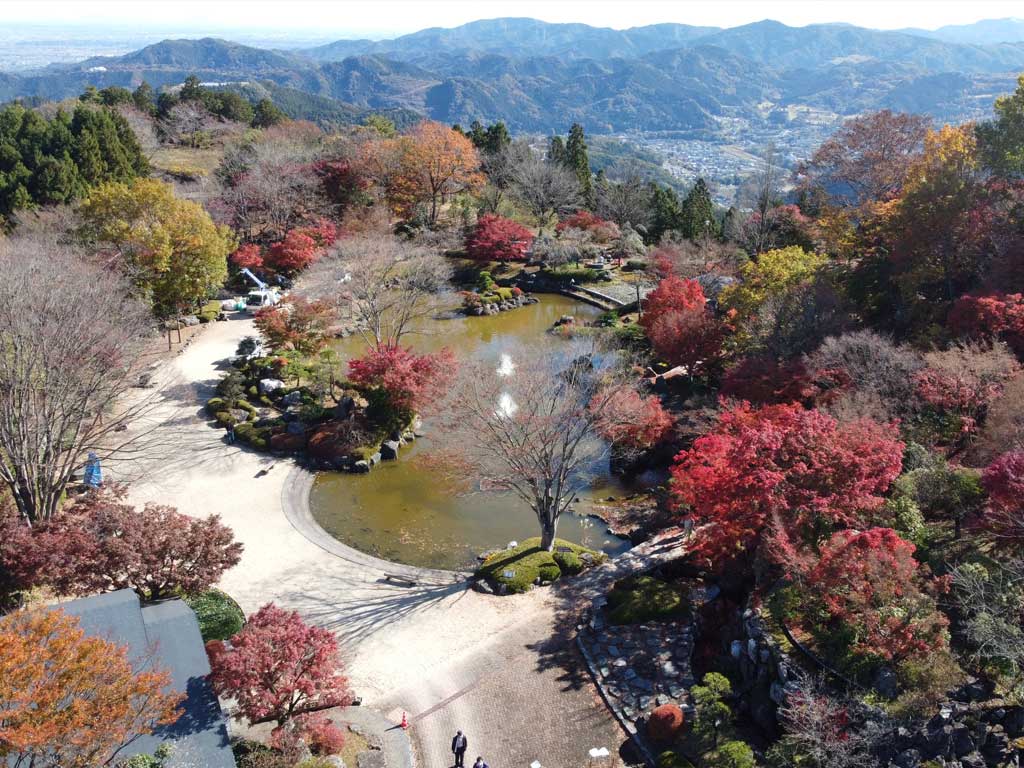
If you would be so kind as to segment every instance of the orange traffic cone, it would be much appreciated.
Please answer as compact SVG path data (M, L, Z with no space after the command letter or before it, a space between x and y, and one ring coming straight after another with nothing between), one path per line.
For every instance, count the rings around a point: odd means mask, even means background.
M400 727L404 729L409 729L409 723L407 717L406 711L403 711L402 719Z

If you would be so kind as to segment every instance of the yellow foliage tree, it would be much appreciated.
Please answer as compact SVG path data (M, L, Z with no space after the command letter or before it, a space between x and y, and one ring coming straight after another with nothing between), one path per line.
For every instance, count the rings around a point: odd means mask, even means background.
M138 179L129 184L109 183L96 188L82 206L83 225L82 233L87 239L108 250L160 316L169 317L195 306L213 292L227 277L227 256L238 245L229 227L215 225L208 213L197 203L176 198L170 185L155 179Z

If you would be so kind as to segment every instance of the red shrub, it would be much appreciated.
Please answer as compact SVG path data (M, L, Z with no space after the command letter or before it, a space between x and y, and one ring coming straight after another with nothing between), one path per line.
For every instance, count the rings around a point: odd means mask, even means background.
M852 651L856 654L898 661L912 657L923 657L945 648L948 642L946 617L937 610L935 596L945 591L949 584L944 580L926 578L914 556L915 546L902 539L891 528L873 528L866 531L842 531L835 533L823 547L819 563L807 574L805 587L811 601L822 606L833 621L852 631L853 641Z
M1013 294L990 293L962 296L954 305L948 317L948 325L956 335L983 340L991 340L997 338L1005 340L1018 356L1024 356L1024 296L1019 293Z
M481 217L466 240L466 251L470 258L481 260L516 261L525 260L527 252L533 240L533 234L525 227L513 221L494 214L488 214Z
M728 370L723 378L721 390L722 395L760 405L793 402L798 402L807 407L816 407L834 400L849 384L849 377L844 371L831 369L811 372L800 359L781 362L765 357L748 357Z
M606 396L598 395L590 406L597 411L597 428L605 439L615 445L638 450L646 450L661 442L671 431L674 423L670 415L664 410L657 396L644 397L632 389L620 388Z
M647 724L647 733L653 741L665 744L674 742L681 732L684 724L684 713L678 705L669 703L656 707L649 716Z
M247 244L241 246L233 253L229 257L230 262L239 269L243 268L256 269L262 268L264 264L261 248L257 245L253 244Z
M310 235L296 229L288 232L282 240L271 245L267 254L264 258L265 265L274 271L286 274L292 274L305 268L313 262L318 254L317 242Z
M297 760L301 754L300 739L314 756L325 756L340 753L345 744L345 733L326 716L313 713L304 713L289 721L287 725L276 728L272 731L270 742L272 747Z
M996 544L1011 551L1019 551L1024 545L1024 451L1013 451L1004 454L991 463L984 471L981 481L989 497L990 501L977 522L977 527L992 538Z

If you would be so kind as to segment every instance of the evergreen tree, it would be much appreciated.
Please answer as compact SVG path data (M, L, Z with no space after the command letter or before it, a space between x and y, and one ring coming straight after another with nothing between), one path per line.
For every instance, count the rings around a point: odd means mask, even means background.
M495 154L503 149L511 143L511 137L507 128L503 121L498 121L487 128L482 148L488 153Z
M153 114L156 108L155 95L152 87L144 80L132 94L132 99L136 108L147 114Z
M201 100L203 96L203 89L197 76L191 75L185 79L179 93L179 97L181 101Z
M683 215L682 206L677 194L672 188L655 184L652 196L653 215L651 224L648 228L648 242L655 243L659 242L664 234L669 231L682 229L683 223Z
M287 115L281 110L268 98L263 98L255 105L252 123L253 127L264 128L278 124L287 120Z
M698 179L682 204L682 213L680 230L684 237L693 240L697 240L706 236L713 237L718 237L718 223L715 216L714 206L709 189L703 178Z
M592 178L586 142L583 127L575 122L571 127L565 147L565 164L575 172L580 183L580 188L582 195L589 205L592 200Z
M554 163L565 164L566 160L566 147L563 139L559 135L554 135L549 140L547 156L548 161Z

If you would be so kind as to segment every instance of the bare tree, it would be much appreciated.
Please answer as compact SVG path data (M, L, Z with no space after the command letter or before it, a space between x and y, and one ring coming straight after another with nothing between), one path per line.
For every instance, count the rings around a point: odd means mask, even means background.
M323 193L320 181L313 170L313 165L323 155L322 134L315 128L287 128L279 126L264 131L258 140L230 148L216 173L223 186L219 199L210 205L215 217L232 226L244 240L268 241L282 238L289 229L329 212L331 206Z
M51 517L58 509L65 488L90 451L105 452L113 436L135 413L114 407L138 379L136 365L153 322L146 307L131 297L131 286L120 276L87 262L66 245L36 232L0 242L0 367L0 479L8 486L22 517L31 523Z
M131 128L137 140L143 155L148 161L152 160L155 154L160 148L160 142L154 118L131 105L120 105L117 109L118 113L122 116Z
M758 171L744 186L744 195L747 199L747 206L753 209L754 213L748 224L748 235L752 252L755 256L768 249L772 225L772 209L779 203L779 189L782 170L778 162L778 157L775 147L769 144L763 151L761 166Z
M369 344L378 347L398 344L403 336L416 331L420 321L437 313L442 305L452 271L449 263L435 251L409 244L389 235L370 234L343 240L335 253L318 261L307 273L303 280L303 290L313 296L331 301L339 310L340 316L350 318Z
M612 356L600 354L592 345L573 343L544 355L533 349L512 350L497 371L492 364L480 363L463 367L446 409L448 438L460 463L495 486L512 492L534 511L541 531L541 547L549 551L553 548L559 520L588 481L588 476L608 448L598 436L599 429L606 429L615 409L605 408L621 389Z
M653 213L651 186L642 177L639 173L632 170L622 181L612 181L596 186L595 191L596 200L595 211L601 217L613 221L621 227L629 226L644 229L650 225Z
M190 100L177 103L160 122L160 131L168 142L196 148L201 145L203 136L217 127L220 121L199 101Z
M882 722L857 722L855 714L860 707L854 701L831 692L821 678L806 678L800 681L800 691L790 694L779 715L785 734L773 751L786 758L800 757L800 764L815 768L872 768L879 763L872 750L886 732L886 724Z
M581 200L580 183L574 172L562 164L549 162L526 146L517 142L508 151L513 154L508 174L514 194L531 213L537 217L542 228L548 224L554 215L577 208Z
M1012 680L1011 691L1024 681L1024 591L1024 561L1010 558L987 569L976 563L963 564L953 569L953 594L964 617L960 630L974 651L975 660L980 664L996 662L1008 669Z

